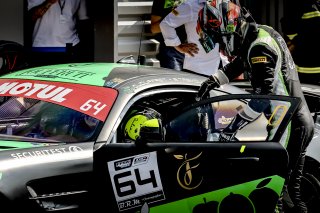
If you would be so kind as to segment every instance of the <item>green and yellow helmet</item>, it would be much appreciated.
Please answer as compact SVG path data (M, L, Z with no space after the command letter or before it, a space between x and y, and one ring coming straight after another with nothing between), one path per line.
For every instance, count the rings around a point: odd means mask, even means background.
M148 142L159 142L164 141L161 118L161 114L154 110L154 109L149 108L139 109L141 108L133 110L130 114L129 117L126 122L124 128L124 136L125 140L131 140L135 141L139 139L144 140Z

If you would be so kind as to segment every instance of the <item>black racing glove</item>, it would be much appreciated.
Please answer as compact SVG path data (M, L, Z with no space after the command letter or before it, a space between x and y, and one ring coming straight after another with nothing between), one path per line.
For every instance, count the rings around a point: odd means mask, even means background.
M221 132L219 137L219 141L224 142L235 141L238 139L235 139L235 134L236 136L237 131L233 132L228 132L224 131L222 132Z
M219 137L219 141L223 142L236 141L238 140L236 138L235 140L235 136L237 132L237 131L241 129L249 123L251 122L250 120L246 119L239 114L237 114L230 124L221 132Z
M220 84L216 77L212 76L210 76L207 80L202 83L199 90L198 89L198 94L196 100L199 101L208 96L209 93L212 89L220 87Z

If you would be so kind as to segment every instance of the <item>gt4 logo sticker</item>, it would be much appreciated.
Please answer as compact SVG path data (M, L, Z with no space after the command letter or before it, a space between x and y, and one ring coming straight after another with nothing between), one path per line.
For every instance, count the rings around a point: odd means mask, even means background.
M192 170L196 168L201 164L199 163L193 166L191 165L202 155L202 151L201 153L194 157L188 158L186 153L185 156L179 155L174 155L175 158L179 160L184 160L177 172L177 180L179 185L183 188L187 190L192 190L200 186L202 182L203 178L203 177L196 183L194 183L193 179Z
M152 153L147 153L116 160L108 162L108 168L112 184L113 190L117 203L119 211L123 211L129 209L135 208L141 206L146 203L151 203L166 199L165 198L157 162L157 156L156 152L150 152Z

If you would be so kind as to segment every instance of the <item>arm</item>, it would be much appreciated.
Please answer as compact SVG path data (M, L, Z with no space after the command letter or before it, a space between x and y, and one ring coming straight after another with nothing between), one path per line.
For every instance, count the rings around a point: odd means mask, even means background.
M275 93L273 88L274 76L277 58L277 55L268 47L264 45L258 45L253 47L249 54L249 64L251 68L251 83L255 93L258 94L264 94L266 95ZM265 99L253 99L245 106L243 110L240 110L233 120L223 131L220 135L220 141L229 141L233 140L238 130L242 129L244 127L258 118L270 105L270 101Z
M92 25L91 20L89 19L86 2L85 0L81 0L80 3L80 5L77 12L78 21L77 22L77 29L80 37L85 37L83 36L85 35L91 35L91 33L89 29L91 29ZM81 38L79 39L82 40Z
M155 34L158 33L162 32L161 31L160 27L160 23L162 19L162 17L157 15L151 15L151 32Z
M278 57L276 53L271 49L267 46L263 45L258 45L254 47L253 47L250 53L249 54L249 64L251 68L251 84L256 94L262 94L266 95L273 94L274 92L274 84L276 63L278 59Z
M189 54L187 55L193 56L198 53L198 48L196 44L192 43L184 43L182 44L177 34L176 29L176 28L185 24L192 21L195 15L193 10L192 9L191 5L184 3L181 4L181 5L176 8L163 19L160 24L160 28L166 45L171 46L177 49L179 52Z
M296 23L298 22L298 19L294 17L283 17L280 22L281 22L281 25L283 33L283 38L284 38L291 53L294 51L295 47L294 41L297 36L298 36Z
M262 111L257 110L258 108L265 109L260 107L261 103L264 107L264 101L260 101L256 103L254 103L250 101L243 109L239 109L239 110L237 114L233 119L229 125L221 132L219 137L219 141L226 142L233 141L235 140L235 136L238 130L240 130L246 126L248 124L256 120L262 113ZM257 108L254 107L257 106Z
M218 70L211 76L205 81L202 83L199 89L198 94L196 99L199 100L203 99L208 96L209 92L213 89L219 87L221 85L229 83L229 79L233 80L235 78L242 74L244 69L244 62L240 56L237 56L234 60L229 63L222 68Z
M160 24L160 23L165 16L167 14L170 12L170 8L165 8L165 0L154 0L152 5L151 14L151 24L150 29L153 34L161 33Z
M32 21L35 21L43 16L53 4L57 2L59 0L47 0L45 1L41 4L37 6L33 7L29 10L29 12L31 16Z

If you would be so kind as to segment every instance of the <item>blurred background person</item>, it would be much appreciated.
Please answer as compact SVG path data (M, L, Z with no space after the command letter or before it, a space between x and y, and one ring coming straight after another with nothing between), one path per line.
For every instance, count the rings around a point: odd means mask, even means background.
M83 29L87 28L89 21L86 5L86 0L28 0L28 14L31 20L32 36L31 47L32 45L32 52L31 65L36 66L41 65L74 62L80 62L83 56L83 52L80 41L79 32L84 32Z
M185 0L154 0L153 2L151 14L151 32L156 35L153 37L160 43L159 48L159 52L156 57L160 62L161 67L173 69L178 70L183 70L183 62L185 57L184 53L180 52L173 47L165 45L163 38L160 27L160 23L163 19L165 17L173 10ZM177 28L177 35L184 44L186 41L186 33L183 25Z
M173 10L161 21L160 26L161 31L166 45L176 48L180 52L185 54L185 58L183 66L184 70L195 72L207 76L212 75L214 71L218 70L218 68L222 66L219 50L219 44L211 38L206 36L206 33L203 33L204 29L197 25L198 15L203 8L207 0L188 0ZM187 43L182 42L177 34L176 28L183 26L184 24L187 36Z
M310 0L300 1L294 0L296 1L290 2L291 8L289 13L284 16L281 20L283 34L293 58L299 75L300 81L303 83L307 83L319 85L320 83L320 64L319 55L320 43L319 39L320 35L320 0Z

